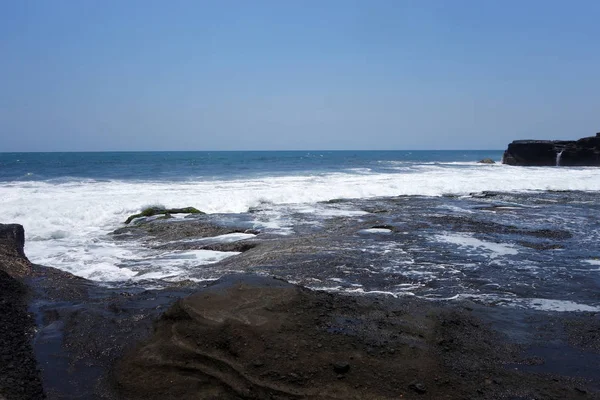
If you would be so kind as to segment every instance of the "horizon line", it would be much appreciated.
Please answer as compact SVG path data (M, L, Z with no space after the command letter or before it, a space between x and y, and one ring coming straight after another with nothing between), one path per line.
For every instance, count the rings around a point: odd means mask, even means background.
M363 149L302 149L298 150L62 150L40 151L0 151L0 154L29 153L164 153L203 152L367 152L371 151L380 152L387 152L405 151L409 152L416 151L420 152L429 151L503 151L506 149L371 149L367 150Z

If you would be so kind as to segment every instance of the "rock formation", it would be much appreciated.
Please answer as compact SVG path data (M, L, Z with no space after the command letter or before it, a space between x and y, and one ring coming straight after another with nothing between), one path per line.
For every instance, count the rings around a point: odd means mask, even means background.
M586 399L599 398L595 381L598 358L600 324L594 313L557 313L560 315L483 305L467 301L448 302L378 295L354 296L315 291L274 278L249 274L228 275L210 283L180 282L164 289L113 288L91 282L54 269L30 263L23 253L23 230L20 225L0 225L0 400L43 399L42 383L48 399L158 400L241 399L256 400L283 399L442 399L475 398L485 400L508 398ZM237 271L279 262L296 265L290 253L282 255L282 245L297 255L303 251L315 254L315 243L323 243L322 234L309 241L283 242L271 239L247 252L253 256L235 261ZM129 230L148 228L148 235L169 241L175 238L214 235L220 228L202 217L177 222L153 221L123 228ZM545 353L531 353L548 337L556 338L553 344L566 351L559 353L561 368L547 374L527 369L543 364L558 364ZM513 227L473 225L473 221L457 218L442 221L458 230L514 232ZM526 231L529 236L571 238L570 233L545 230ZM587 363L576 379L568 374L583 354ZM344 231L339 220L335 235L358 231L354 220ZM364 221L359 226L394 230L394 226ZM34 320L38 328L32 350ZM321 254L319 269L329 260ZM510 340L510 335L518 334L518 345ZM36 368L36 356L41 370L41 380ZM36 320L27 311L27 301Z
M158 215L162 215L166 218L170 218L172 214L180 214L178 213L187 214L205 214L194 207L174 208L168 209L160 207L150 207L143 210L140 213L129 216L125 222L125 224L129 224L131 222L135 219L145 217L150 217Z
M28 291L27 287L19 278L31 273L31 265L23 253L24 231L22 225L12 224L0 224L0 399L40 399L44 396L42 386L31 343L34 332L34 320L27 310L27 299Z
M503 161L504 164L520 166L600 166L600 133L597 133L595 137L587 137L574 141L527 140L518 140L514 141L508 145L508 149L504 152Z
M274 278L240 275L223 278L207 288L179 301L158 320L152 337L123 358L118 365L114 375L122 396L130 400L147 399L382 399L413 398L427 392L436 398L463 397L476 390L460 378L460 373L467 374L470 382L482 382L487 374L496 374L488 369L502 356L492 348L501 344L476 338L493 338L493 334L467 313L450 310L417 301L350 297L309 290ZM475 350L464 355L462 344L468 342ZM476 371L465 371L464 365L477 364Z
M12 277L22 277L30 274L31 270L31 264L24 254L24 230L22 226L17 224L0 224L0 270L2 270Z

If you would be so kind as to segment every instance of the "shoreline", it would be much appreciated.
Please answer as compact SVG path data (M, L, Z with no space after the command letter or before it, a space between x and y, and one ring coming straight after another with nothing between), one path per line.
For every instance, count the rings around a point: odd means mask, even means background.
M500 301L441 300L453 291L454 274L420 286L419 296L401 291L401 296L385 296L386 288L415 286L415 279L398 275L382 275L370 267L398 261L385 254L408 255L423 265L450 265L459 270L466 260L485 269L466 280L463 289L488 290L487 281L477 275L510 281L519 276L510 255L533 262L568 256L570 248L581 245L581 232L568 225L548 224L548 217L564 219L560 206L586 194L574 192L547 192L540 196L485 191L467 198L406 196L365 199L341 199L317 204L331 217L311 220L309 214L297 214L293 234L284 236L249 228L250 216L262 213L260 207L236 218L192 213L183 218L143 217L113 231L111 241L134 241L145 248L168 252L227 251L237 255L194 268L191 278L217 273L218 280L207 282L156 280L148 290L142 282L108 286L52 268L29 263L23 251L24 234L10 225L16 234L4 236L2 247L12 273L29 288L27 302L37 333L31 345L47 398L155 399L185 398L190 384L206 398L382 398L544 398L596 398L600 393L593 374L600 369L600 321L597 312L557 312L507 306ZM550 293L551 286L517 292L525 299ZM584 299L592 299L593 282L576 282ZM337 373L334 364L350 364L352 372ZM361 209L360 215L339 215L338 210ZM431 249L429 238L443 239ZM340 286L332 293L326 292L332 283ZM161 387L167 377L176 384ZM514 225L514 218L529 220ZM495 257L510 257L498 264ZM293 285L273 276L297 282ZM224 321L214 315L230 315Z
M479 398L483 399L510 398L585 399L600 396L600 389L591 376L600 369L600 325L597 313L575 312L561 313L512 309L464 301L439 303L407 297L361 296L315 291L263 276L250 275L230 275L209 284L180 283L161 290L109 288L52 268L33 265L20 278L29 288L29 294L19 297L28 301L38 326L30 358L35 354L47 398L153 399L198 398L343 398ZM4 240L2 247L12 254L2 265L6 271L22 265L26 259L18 255L18 240ZM38 390L31 371L16 371L27 382L26 391ZM182 338L202 338L185 344L169 333L187 329ZM195 221L187 222L211 236L215 228ZM182 234L180 230L167 230L167 236ZM13 399L37 398L26 393ZM257 253L247 261L249 266L257 260ZM0 393L9 393L6 385L0 387ZM175 383L164 386L166 377ZM268 256L269 248L260 250ZM192 383L195 389L186 393Z

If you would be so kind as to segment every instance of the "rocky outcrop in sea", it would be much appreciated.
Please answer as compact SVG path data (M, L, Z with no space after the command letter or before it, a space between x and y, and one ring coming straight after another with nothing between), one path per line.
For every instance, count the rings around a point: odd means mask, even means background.
M600 166L600 132L593 137L586 137L575 141L539 140L516 140L509 144L507 149L504 153L503 160L504 164L519 166Z

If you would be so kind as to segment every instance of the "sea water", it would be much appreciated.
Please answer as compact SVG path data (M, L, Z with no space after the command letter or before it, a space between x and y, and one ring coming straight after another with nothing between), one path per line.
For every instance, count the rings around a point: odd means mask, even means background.
M360 209L320 207L319 202L340 198L359 199L407 195L435 197L493 191L512 193L555 191L575 191L600 192L600 171L596 168L519 167L500 165L502 151L285 151L281 152L119 152L75 153L0 153L0 209L3 223L20 223L26 228L26 254L33 262L58 268L92 280L114 283L166 278L174 280L190 278L186 272L200 265L213 264L236 253L201 250L164 253L149 249L137 242L120 243L110 239L109 233L122 226L126 217L152 204L170 207L195 207L205 212L222 216L242 214L259 207L261 212L248 217L253 228L277 235L294 234L294 215L305 213L319 219L365 214ZM515 249L507 244L487 243L460 233L432 234L431 239L463 249L473 249L490 255L493 260L514 255ZM485 158L495 159L497 164L481 164L476 161ZM594 266L595 259L589 259L587 265ZM380 236L384 231L370 231Z

